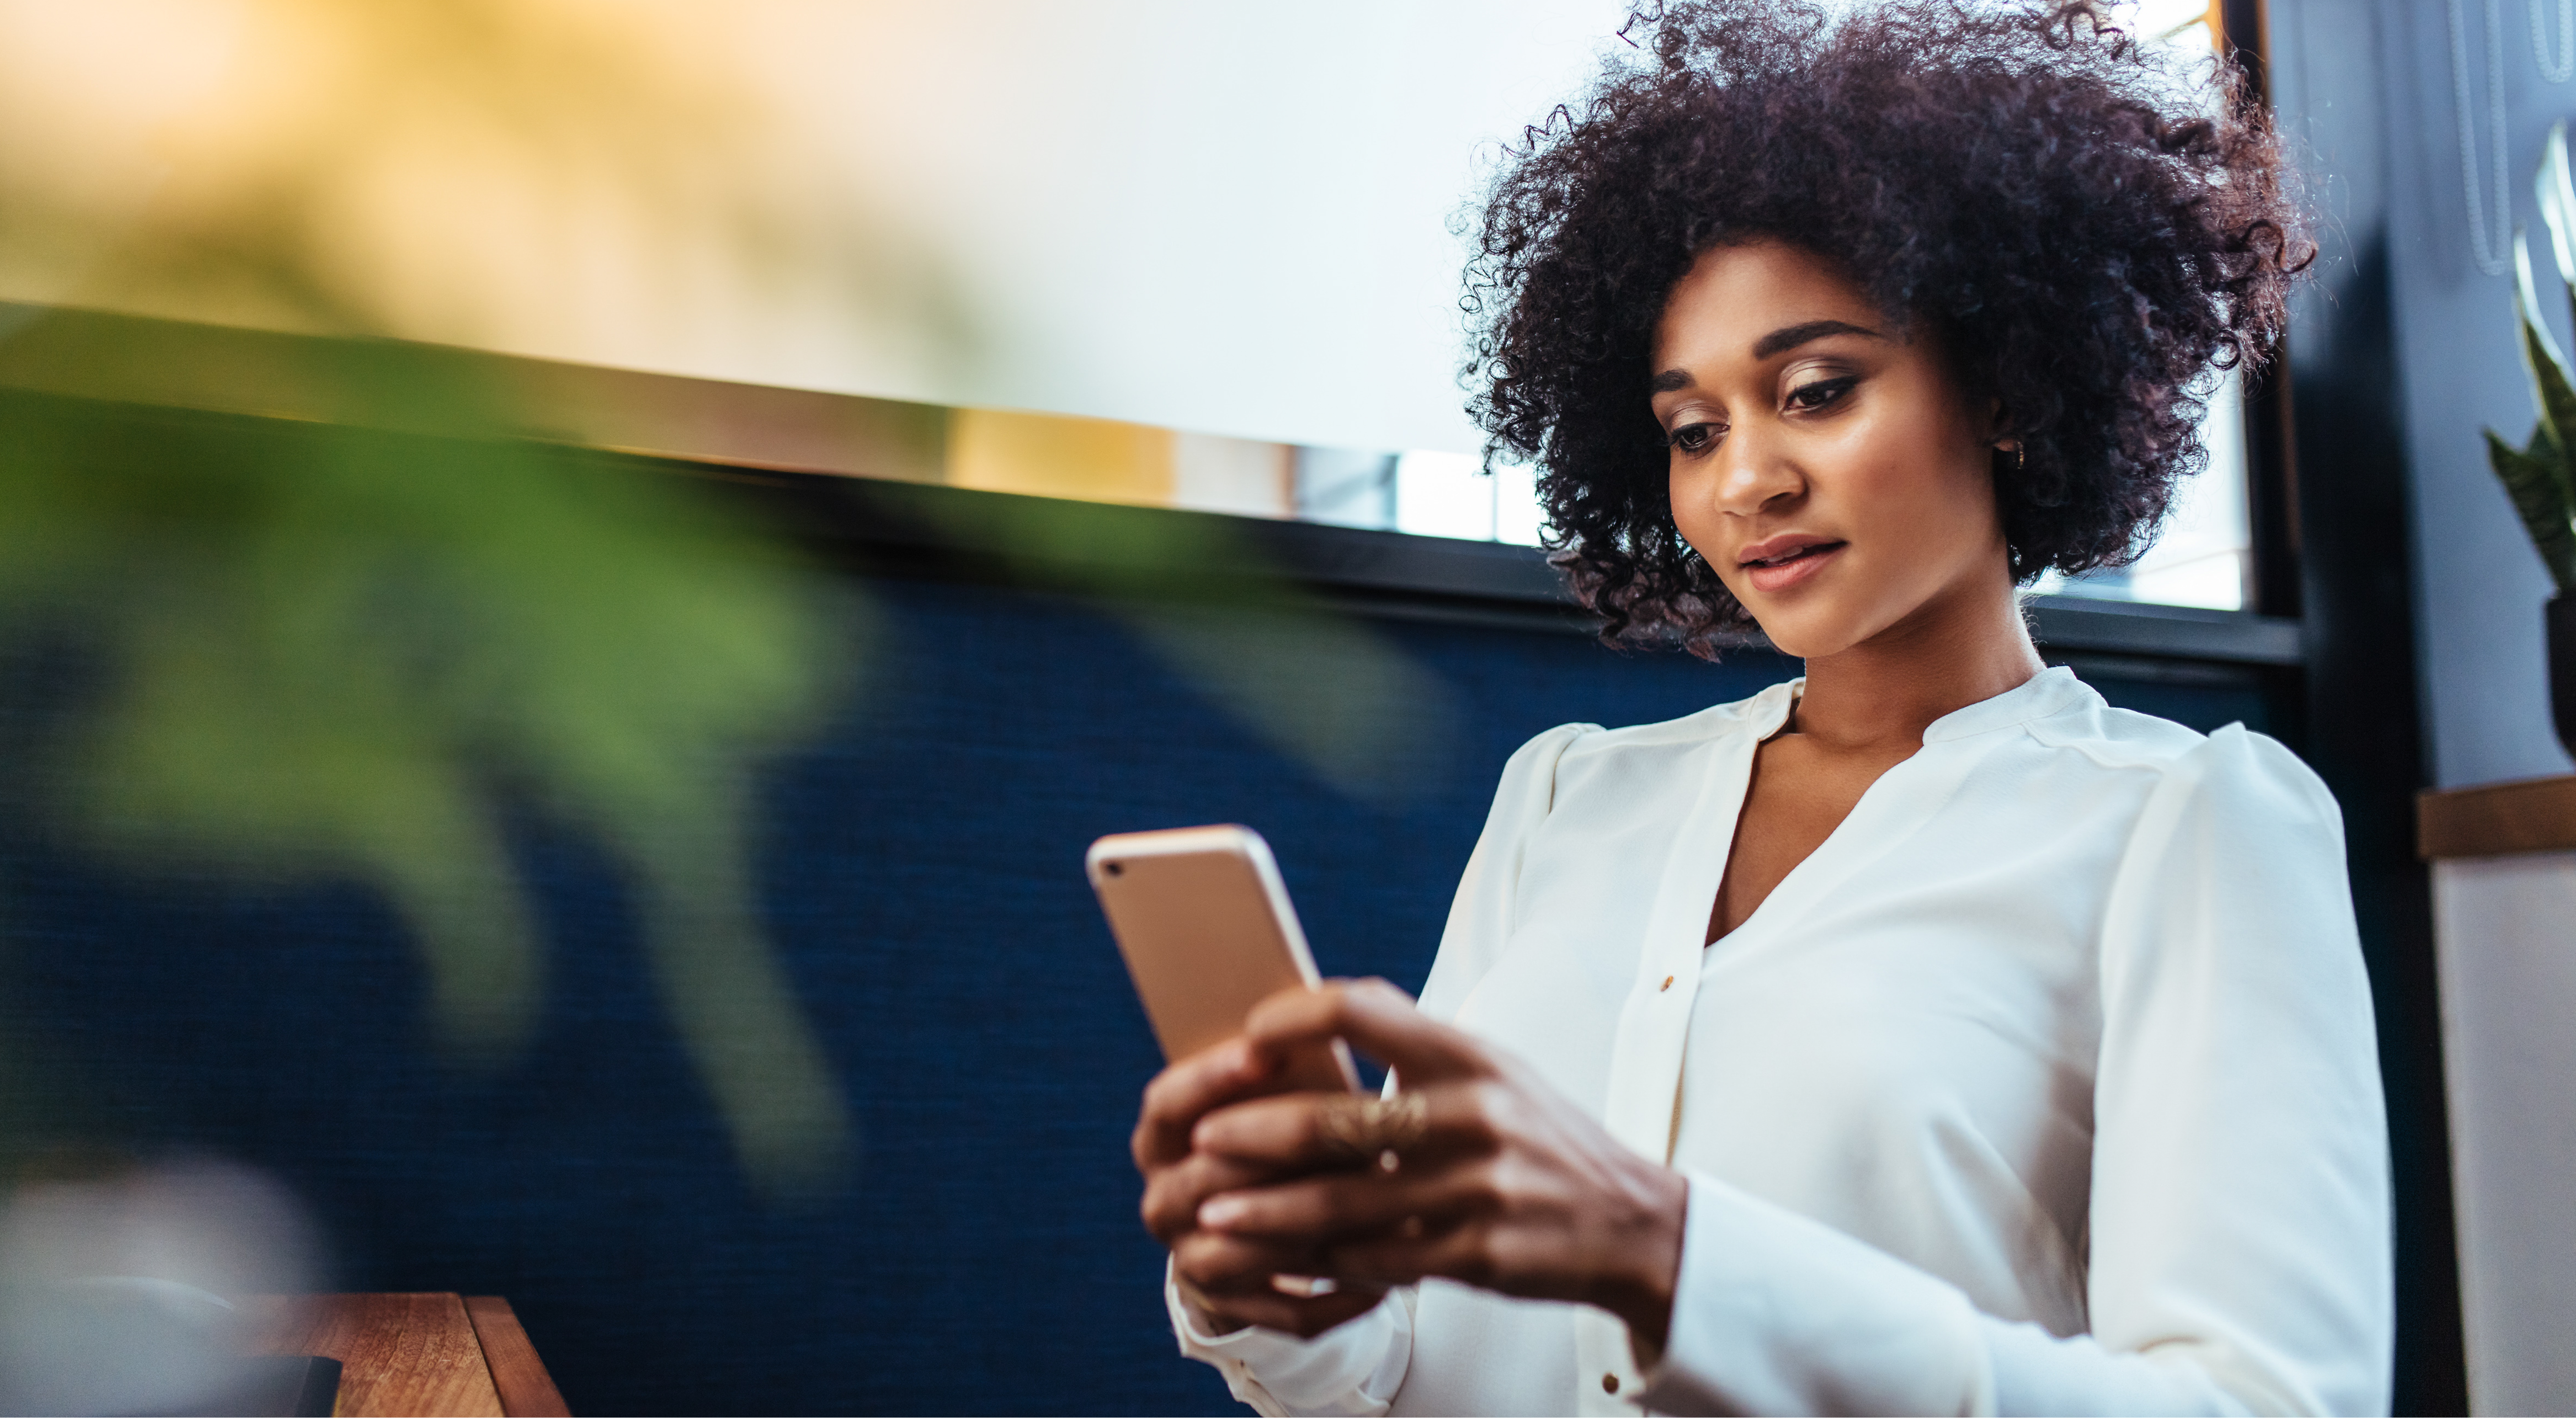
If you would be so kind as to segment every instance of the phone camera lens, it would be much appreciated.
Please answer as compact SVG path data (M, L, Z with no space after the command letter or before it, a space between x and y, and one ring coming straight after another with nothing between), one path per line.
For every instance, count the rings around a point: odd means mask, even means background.
M1123 872L1123 865L1116 861L1108 861L1103 864L1103 868L1106 874L1112 876L1120 876Z

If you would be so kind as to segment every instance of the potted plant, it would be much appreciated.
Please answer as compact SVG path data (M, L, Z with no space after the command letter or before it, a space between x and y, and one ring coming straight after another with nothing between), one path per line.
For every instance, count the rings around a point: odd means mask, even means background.
M2527 241L2516 232L2516 307L2520 347L2536 388L2540 415L2525 448L2515 449L2489 429L2486 433L2490 464L2506 488L2534 546L2551 575L2556 590L2543 609L2553 725L2561 744L2576 755L2576 379L2540 318ZM2568 288L2572 312L2576 312L2576 182L2571 182L2564 121L2550 130L2535 186L2560 275Z

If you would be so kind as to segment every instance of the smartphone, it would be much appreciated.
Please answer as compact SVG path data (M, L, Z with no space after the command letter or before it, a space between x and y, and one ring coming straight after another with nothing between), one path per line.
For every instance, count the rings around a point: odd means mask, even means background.
M1088 874L1167 1061L1181 1060L1240 1032L1250 1011L1263 998L1294 985L1314 986L1320 979L1271 851L1251 828L1228 824L1106 836L1093 843L1085 857ZM1346 1045L1336 1038L1290 1058L1279 1080L1282 1090L1360 1091L1360 1080Z

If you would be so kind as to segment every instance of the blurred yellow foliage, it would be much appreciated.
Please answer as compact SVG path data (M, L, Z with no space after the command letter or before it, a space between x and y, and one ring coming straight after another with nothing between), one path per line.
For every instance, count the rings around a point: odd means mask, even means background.
M1172 430L1116 421L1021 412L962 409L952 411L948 444L947 482L984 490L1168 506L1174 491L1174 438Z

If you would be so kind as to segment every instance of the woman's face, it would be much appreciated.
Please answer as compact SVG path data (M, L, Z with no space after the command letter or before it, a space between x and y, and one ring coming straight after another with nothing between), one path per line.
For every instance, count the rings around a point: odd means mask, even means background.
M1929 337L1894 327L1869 299L1820 258L1784 243L1760 242L1713 248L1699 257L1668 298L1654 341L1652 409L1669 442L1669 493L1676 526L1784 653L1807 658L1829 656L1930 616L1944 601L2010 591L2008 560L1993 489L1993 416L1970 408Z

